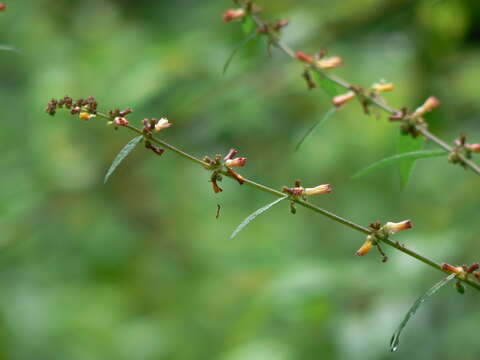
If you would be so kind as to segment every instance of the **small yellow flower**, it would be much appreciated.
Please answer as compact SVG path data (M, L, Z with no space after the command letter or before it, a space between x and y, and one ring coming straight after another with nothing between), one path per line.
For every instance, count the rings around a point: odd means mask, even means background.
M333 105L338 108L339 108L354 98L356 94L352 91L347 92L347 93L335 96L332 100Z
M373 237L370 235L368 235L365 242L364 243L356 253L357 256L363 256L369 252L374 247L373 242Z
M387 222L383 227L384 232L385 231L389 234L393 234L399 231L400 231L412 228L412 224L410 220L406 220L398 223L391 222Z
M343 65L343 61L341 57L337 56L331 56L333 57L324 58L320 59L315 62L315 66L319 69L328 69L336 67Z
M413 116L417 117L422 116L426 113L432 110L440 105L440 101L436 97L432 96L430 96L425 102L424 104L417 108L413 114Z
M394 83L376 83L372 85L372 89L380 92L385 91L390 91L394 89L395 87Z

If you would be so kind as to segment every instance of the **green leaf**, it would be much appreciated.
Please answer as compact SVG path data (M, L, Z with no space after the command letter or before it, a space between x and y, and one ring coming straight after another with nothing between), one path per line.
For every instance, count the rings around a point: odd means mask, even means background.
M315 123L313 125L304 135L301 139L297 144L294 151L298 151L303 143L310 134L321 124L322 124L336 112L337 108L334 107L329 110Z
M242 28L245 34L248 35L252 33L252 31L254 31L256 27L256 24L252 17L249 15L247 16L246 16L242 22Z
M230 239L232 239L241 231L254 219L261 214L268 210L275 205L281 201L287 198L289 196L285 196L275 200L274 202L270 203L263 207L257 210L246 218L242 222L235 230L230 236Z
M417 160L417 159L433 157L442 156L449 154L442 150L436 150L434 151L419 151L400 154L395 155L385 158L374 163L364 168L353 175L351 179L356 179L372 171L385 166L390 165L402 160L408 159L412 159Z
M455 278L456 274L452 273L447 277L443 279L432 287L424 294L416 300L409 310L400 324L392 336L390 343L390 350L393 352L398 350L399 341L400 335L402 331L410 319L416 312L422 303L429 297L433 295L441 288L453 279Z
M231 62L235 56L237 52L251 40L255 38L258 34L255 32L253 32L239 43L234 49L231 54L226 61L224 65L222 73L225 75L228 69Z
M424 147L425 139L422 137L413 138L410 136L399 133L399 137L397 141L397 154L407 153L421 150ZM414 167L416 159L402 159L398 164L400 175L401 188L404 189L408 183L410 177Z
M108 180L118 166L130 153L135 147L143 138L143 136L139 136L134 138L125 145L118 154L112 163L105 176L104 181L104 185Z
M6 45L0 45L0 50L5 51L11 51L18 52L20 51L16 48L12 46Z
M329 96L333 97L340 94L342 92L337 84L328 78L322 75L322 73L317 70L313 70L312 72L313 76L316 81L320 86Z

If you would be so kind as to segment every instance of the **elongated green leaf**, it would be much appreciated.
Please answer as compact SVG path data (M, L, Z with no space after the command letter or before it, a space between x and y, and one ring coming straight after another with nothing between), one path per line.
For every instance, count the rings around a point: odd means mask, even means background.
M405 317L396 330L393 335L390 342L390 350L393 352L398 350L399 341L400 335L402 331L410 319L416 312L422 303L429 297L433 295L441 288L453 279L455 278L456 274L452 273L447 277L443 279L432 287L424 294L416 300L407 313Z
M324 76L317 70L312 70L313 77L320 86L329 96L333 97L340 94L341 92L340 88L339 87L336 83Z
M417 138L413 138L410 136L399 133L399 136L397 142L397 154L409 153L410 152L419 151L423 149L425 141L423 137L418 136ZM410 177L414 167L416 159L403 159L398 162L398 166L400 175L401 189L405 188L408 183Z
M242 222L235 230L230 236L230 239L232 239L241 231L254 219L261 214L268 210L275 205L281 201L287 198L287 196L286 196L276 199L276 200L257 210L246 218Z
M105 184L118 166L143 138L143 136L139 136L134 138L125 145L118 154L112 163L106 174L104 180Z
M231 54L226 61L223 68L223 75L225 75L228 69L230 64L237 53L241 48L247 44L250 40L254 39L257 35L257 33L253 32L239 43L234 49Z
M376 162L364 168L353 175L351 179L356 179L371 172L372 171L385 166L393 164L401 160L408 159L415 159L427 158L431 157L444 156L448 154L444 151L440 150L433 151L420 151L412 152L401 154L394 155L383 159Z
M330 117L336 112L337 108L334 107L329 110L315 123L310 128L304 135L301 139L297 144L294 151L298 151L308 136L321 124L322 124Z
M245 17L245 18L242 22L242 28L245 34L247 35L251 34L254 29L255 29L256 25L255 20L254 22L253 18L249 15Z
M0 50L5 51L11 51L18 52L20 51L16 48L12 46L6 45L0 45Z

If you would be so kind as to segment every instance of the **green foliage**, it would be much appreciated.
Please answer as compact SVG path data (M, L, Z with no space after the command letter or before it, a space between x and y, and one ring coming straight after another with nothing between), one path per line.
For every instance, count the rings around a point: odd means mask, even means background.
M332 108L326 112L321 118L310 127L297 144L295 148L296 151L298 151L303 143L314 130L322 124L335 113L337 109L336 108Z
M442 156L446 156L448 154L442 150L434 150L432 151L418 151L399 154L388 157L380 160L362 169L353 175L351 179L357 179L373 171L383 167L407 160L410 161L414 161L419 159L426 158Z
M415 138L410 136L399 133L397 144L397 154L401 155L402 154L414 152L421 150L424 146L425 141L423 137L419 136ZM405 188L407 185L413 170L415 164L416 158L406 157L408 158L404 158L398 162L398 166L400 174L400 179L401 187Z
M258 216L265 212L275 205L279 203L281 201L287 198L288 197L281 197L257 210L251 214L241 222L230 236L230 239L233 239L241 231L253 220Z
M425 293L415 301L394 333L391 339L390 346L390 350L393 352L398 350L400 336L403 330L412 316L414 316L419 307L422 305L425 300L433 295L444 286L449 282L455 278L456 274L453 273L448 276L437 283L432 287Z
M246 44L257 36L256 32L250 34L245 38L236 46L234 48L230 55L227 59L223 67L223 69L222 73L225 75L232 61L239 50L246 45Z
M108 183L107 182L109 178L120 164L131 152L143 138L143 136L138 136L129 141L121 150L117 155L107 172L104 178L104 183Z

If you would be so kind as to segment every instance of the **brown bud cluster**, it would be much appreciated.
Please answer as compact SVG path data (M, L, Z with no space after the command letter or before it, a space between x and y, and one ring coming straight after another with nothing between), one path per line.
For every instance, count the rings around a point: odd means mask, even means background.
M66 96L60 99L53 99L47 103L45 111L50 115L55 115L57 110L64 108L70 110L71 115L76 114L83 112L90 114L96 114L97 110L98 104L94 97L90 96L86 99L81 98L74 101L70 96ZM85 119L85 116L82 117Z

